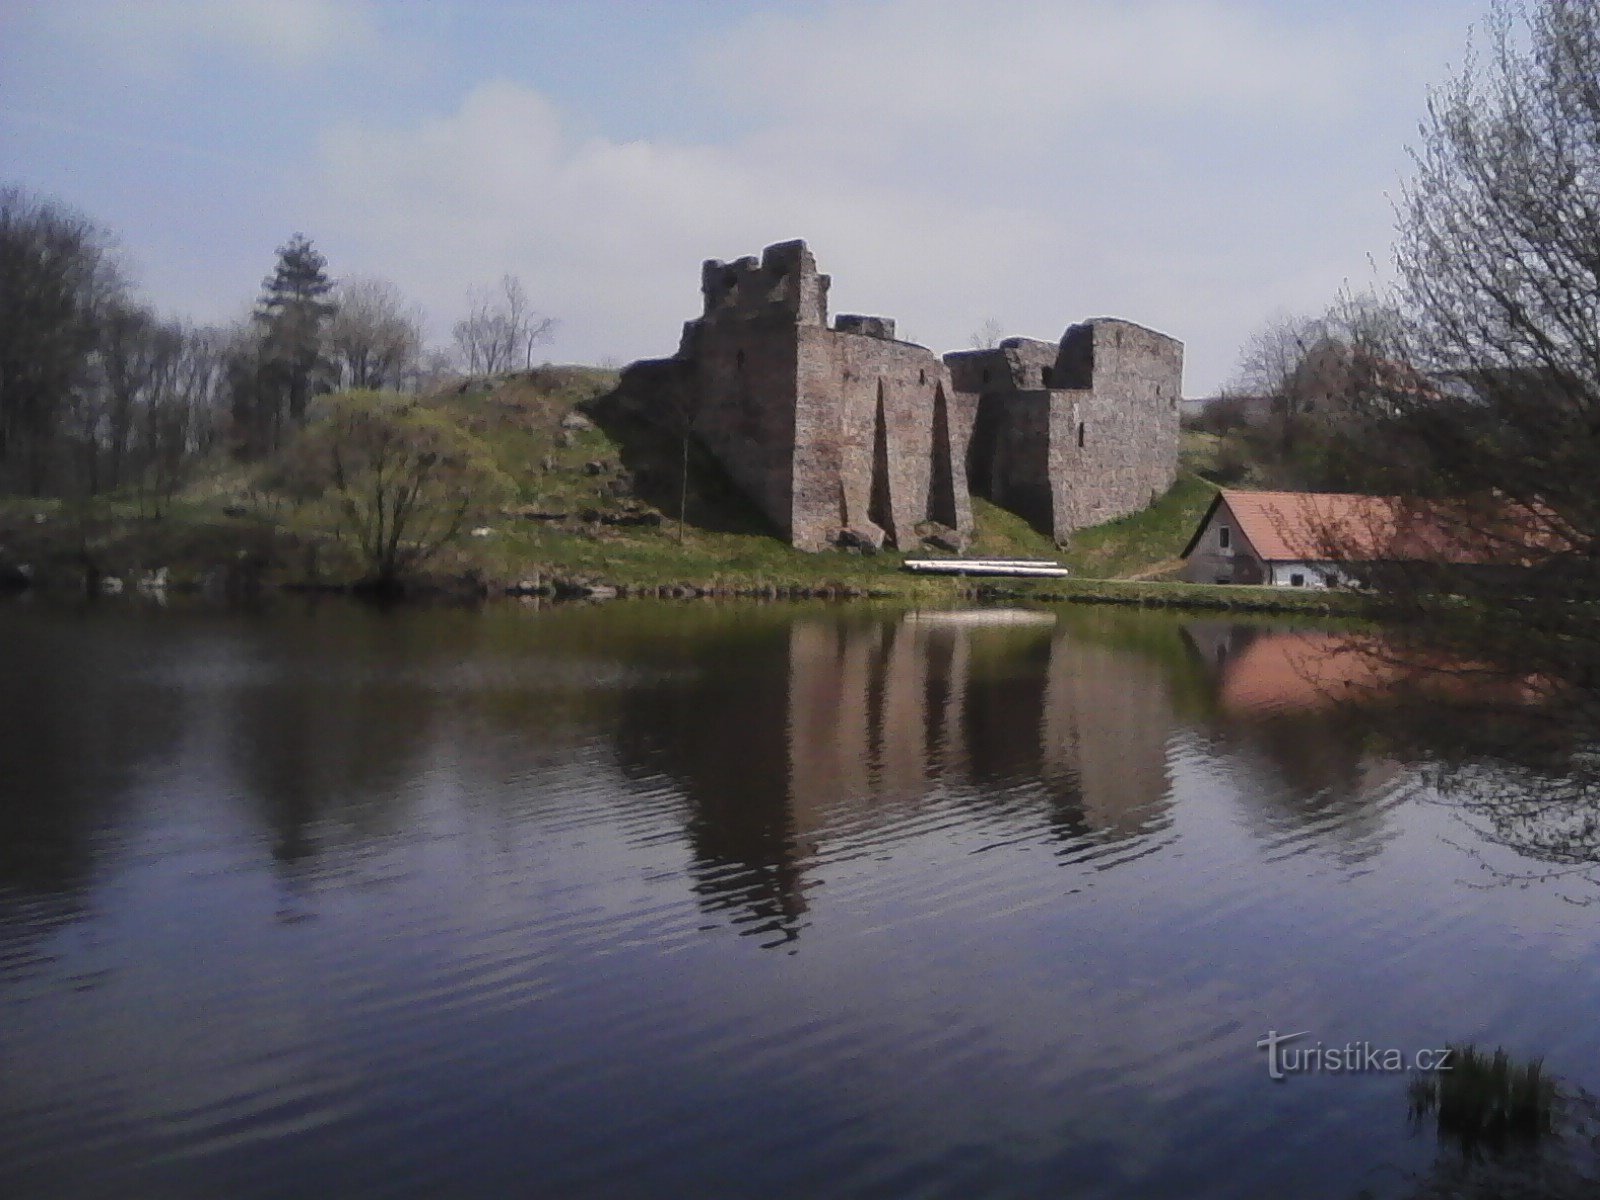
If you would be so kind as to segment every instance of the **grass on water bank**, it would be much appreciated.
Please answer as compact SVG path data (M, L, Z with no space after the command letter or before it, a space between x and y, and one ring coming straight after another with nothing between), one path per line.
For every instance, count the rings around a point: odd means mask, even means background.
M1065 550L1015 515L977 498L972 556L1038 558L1061 562L1075 573L1070 581L973 580L909 575L899 569L908 554L797 553L776 537L709 456L690 446L687 496L680 492L683 445L676 438L593 407L615 384L616 373L583 368L548 367L492 381L468 381L426 401L481 439L518 488L512 503L430 564L436 576L481 578L493 591L524 580L583 580L640 589L679 584L702 591L826 590L938 603L974 595L1259 611L1343 611L1339 596L1165 583L1104 582L1120 575L1147 578L1173 574L1180 552L1213 494L1210 485L1186 468L1170 491L1141 513L1076 533ZM0 498L0 562L39 564L67 577L86 571L126 577L165 566L176 586L244 569L268 584L349 585L360 577L362 566L326 504L292 500L274 488L274 464L254 468L222 459L197 473L183 492L160 506L133 493L98 498L91 503ZM686 518L680 535L677 506L686 498Z

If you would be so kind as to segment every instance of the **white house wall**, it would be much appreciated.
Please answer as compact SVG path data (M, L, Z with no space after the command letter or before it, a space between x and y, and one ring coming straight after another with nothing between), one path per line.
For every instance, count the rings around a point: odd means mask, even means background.
M1337 565L1326 562L1308 561L1274 561L1267 564L1267 582L1270 586L1283 587L1300 587L1318 589L1340 586L1350 581ZM1302 577L1301 584L1294 584L1293 579L1296 574Z

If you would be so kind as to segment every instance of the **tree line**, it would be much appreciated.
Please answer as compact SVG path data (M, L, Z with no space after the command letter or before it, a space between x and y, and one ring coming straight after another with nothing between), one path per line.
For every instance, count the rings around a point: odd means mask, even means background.
M417 392L455 373L490 374L533 365L534 349L549 337L554 322L535 311L521 282L513 275L470 294L468 313L453 325L450 349L429 349L424 338L424 313L387 280L371 277L332 278L325 258L302 233L280 246L249 318L226 326L207 326L160 315L138 296L108 231L65 204L15 187L0 187L0 491L40 496L88 496L134 488L157 499L169 498L188 480L197 464L224 454L252 462L278 452L304 424L315 397L343 389Z

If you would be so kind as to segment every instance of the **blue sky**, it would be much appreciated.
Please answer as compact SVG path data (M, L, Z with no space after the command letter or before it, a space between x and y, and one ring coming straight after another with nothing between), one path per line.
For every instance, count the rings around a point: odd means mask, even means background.
M1010 332L1053 339L1073 320L1113 314L1156 327L1187 342L1186 393L1207 394L1230 377L1245 337L1276 313L1322 310L1344 286L1360 288L1387 278L1394 209L1428 91L1458 64L1485 3L1467 0L1293 4L1219 0L1114 0L997 6L968 0L852 0L848 3L372 3L338 0L0 0L0 179L67 202L115 232L143 293L165 312L207 322L235 319L249 308L281 242L303 230L327 256L333 275L387 277L428 312L432 336L442 343L471 290L513 272L559 325L551 359L595 362L669 353L698 305L699 262L803 235L834 279L833 308L897 317L902 335L943 350L961 348L990 317Z

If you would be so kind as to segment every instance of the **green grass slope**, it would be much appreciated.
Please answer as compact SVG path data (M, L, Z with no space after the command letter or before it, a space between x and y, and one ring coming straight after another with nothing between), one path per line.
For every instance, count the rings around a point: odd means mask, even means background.
M675 436L595 403L615 386L616 372L580 367L546 367L492 381L468 381L427 400L484 441L499 466L517 483L517 495L483 529L443 552L431 568L442 576L474 574L494 585L567 577L643 587L685 585L716 590L829 589L916 597L957 596L970 582L912 577L898 570L905 554L796 553L781 541L708 455L691 445L684 522L679 526L682 443ZM175 581L188 582L245 566L268 581L348 583L361 569L324 508L294 503L273 490L274 469L217 462L156 516L154 504L131 493L76 506L19 500L0 501L0 561L25 561L126 576L169 565ZM1075 534L1064 551L1017 516L980 499L973 502L977 527L970 554L1060 560L1082 579L1171 577L1181 551L1213 494L1210 486L1186 466L1173 489L1143 512Z

